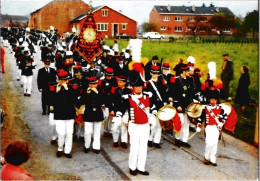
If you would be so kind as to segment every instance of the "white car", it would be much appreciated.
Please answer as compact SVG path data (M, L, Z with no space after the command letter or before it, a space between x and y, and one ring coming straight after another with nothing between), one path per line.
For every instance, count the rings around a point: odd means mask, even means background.
M165 36L160 34L157 32L148 32L144 34L143 35L142 37L146 39L164 39L165 37Z

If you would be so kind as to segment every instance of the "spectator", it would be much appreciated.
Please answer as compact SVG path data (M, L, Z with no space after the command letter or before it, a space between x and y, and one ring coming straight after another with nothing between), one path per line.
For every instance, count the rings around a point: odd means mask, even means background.
M31 151L30 153L29 147L27 142L23 140L16 140L9 144L5 151L4 157L6 161L6 162L2 168L1 177L2 180L34 180L32 176L26 171L22 168L22 164L28 161Z
M235 98L235 103L239 104L240 105L240 109L242 114L242 117L245 118L245 106L249 104L250 97L249 94L249 90L248 88L250 84L250 77L248 72L249 70L248 66L244 65L241 68L241 74L238 85Z

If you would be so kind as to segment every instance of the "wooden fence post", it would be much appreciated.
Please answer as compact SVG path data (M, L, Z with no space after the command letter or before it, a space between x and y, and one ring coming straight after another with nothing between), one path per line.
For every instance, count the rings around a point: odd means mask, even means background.
M257 146L259 145L259 107L257 104L256 109L257 109L256 113L256 117L255 132L254 141L254 145Z

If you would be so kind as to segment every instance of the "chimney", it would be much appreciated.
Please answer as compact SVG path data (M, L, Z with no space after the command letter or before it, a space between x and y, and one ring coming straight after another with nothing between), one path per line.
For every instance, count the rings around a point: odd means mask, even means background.
M219 12L219 7L217 7L215 8L216 12Z
M167 9L170 13L171 10L171 6L169 5L168 4Z
M195 12L195 6L193 4L192 9L192 11Z

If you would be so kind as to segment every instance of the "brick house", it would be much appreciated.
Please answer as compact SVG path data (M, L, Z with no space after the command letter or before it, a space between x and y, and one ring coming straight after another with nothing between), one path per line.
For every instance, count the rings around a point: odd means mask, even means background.
M219 13L224 12L222 13L233 15L233 14L228 8L224 7L216 7L212 6L208 7L204 6L199 7L191 6L173 6L167 5L169 6L154 6L150 13L150 17L149 22L156 24L159 30L160 34L181 36L186 35L191 35L195 33L198 35L214 34L218 34L218 30L215 28L211 28L210 31L205 31L206 27L210 27L208 21L215 13ZM227 28L222 32L225 34L233 34L237 30L229 28Z
M105 6L92 7L92 11L94 15L95 21L97 25L97 31L99 32L99 36L104 38L112 38L116 35L126 34L129 35L136 37L137 33L137 22L119 12L114 10L109 7L104 5ZM71 25L79 30L81 26L82 28L82 23L83 23L88 13L84 13L76 17L71 21Z
M77 16L89 10L90 6L81 0L54 0L49 3L41 8L31 13L30 16L29 26L31 29L46 30L52 25L54 28L58 30L58 33L70 32L72 31L72 27L70 21L76 17Z

